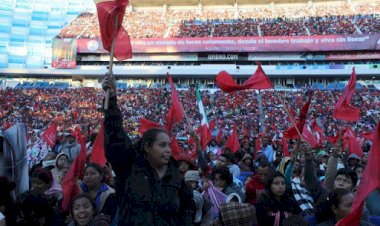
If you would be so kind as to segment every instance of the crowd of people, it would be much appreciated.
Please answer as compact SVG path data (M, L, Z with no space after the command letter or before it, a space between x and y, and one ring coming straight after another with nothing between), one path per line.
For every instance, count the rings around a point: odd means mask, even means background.
M353 198L363 172L368 162L368 157L372 144L371 139L363 134L373 131L380 118L380 91L363 88L356 91L351 104L361 108L361 119L355 123L346 123L333 119L331 113L341 91L315 91L305 122L311 127L319 127L324 131L320 136L335 137L346 125L353 128L363 151L363 156L350 153L350 147L344 146L343 138L333 141L323 138L318 146L312 147L304 141L288 140L286 145L290 151L290 157L285 152L285 145L282 141L283 132L293 124L288 115L297 115L307 96L303 91L241 91L229 94L218 91L205 90L200 93L210 125L214 122L215 130L222 131L222 135L213 133L213 139L203 148L197 131L201 118L197 105L194 86L179 93L187 119L174 125L171 131L160 128L152 128L139 135L139 118L146 118L165 126L165 117L171 101L171 91L164 88L129 89L116 91L115 81L108 76L103 83L103 89L111 89L109 110L101 111L104 92L98 89L86 88L65 90L45 89L1 89L1 129L3 133L16 122L25 122L29 128L28 149L30 188L15 197L11 195L16 185L6 177L0 177L0 224L5 225L258 225L333 225L350 213ZM83 151L80 142L74 131L79 124L87 145L87 163L82 169L83 178L78 180L79 194L71 199L69 210L64 209L62 200L66 194L62 189L66 176ZM380 187L367 198L361 225L372 225L380 214ZM107 161L103 168L99 163L89 161L95 146L94 140L103 116L105 153ZM57 123L59 135L55 145L49 148L41 137L41 133L53 122ZM240 143L238 150L232 150L227 141L235 123ZM177 148L173 146L172 136L177 138L179 144Z
M206 9L202 10L188 9L184 10L172 9L165 10L161 9L151 9L126 12L124 19L124 26L132 38L156 38L189 37L264 36L280 36L321 35L338 34L342 35L353 34L369 34L378 33L380 29L378 25L380 20L378 14L380 7L378 2L372 3L370 2L351 5L345 3L330 5L294 6L257 7L236 9ZM72 22L61 31L58 37L63 38L93 38L100 37L97 15L85 12L81 14Z

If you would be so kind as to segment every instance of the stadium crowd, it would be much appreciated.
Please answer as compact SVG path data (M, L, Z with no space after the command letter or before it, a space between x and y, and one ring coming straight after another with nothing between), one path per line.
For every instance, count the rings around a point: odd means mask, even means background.
M164 88L129 89L111 93L109 111L100 112L104 92L98 89L86 88L65 90L51 89L1 89L1 129L4 134L15 122L24 122L29 126L28 151L30 187L15 199L10 198L15 184L5 177L0 177L0 224L6 221L6 225L116 225L114 221L121 220L123 225L158 222L170 225L294 225L298 222L302 225L333 225L348 214L351 208L346 202L352 202L356 188L367 162L372 142L365 134L373 131L380 118L380 91L363 88L356 91L351 104L361 108L361 119L355 123L345 123L332 118L332 110L341 91L315 91L306 120L310 128L320 127L325 137L335 137L344 126L352 126L364 153L362 157L351 153L351 147L344 146L343 139L336 142L319 137L319 145L312 148L307 143L294 140L287 141L291 155L286 155L281 133L293 125L287 114L296 115L307 99L304 91L285 91L271 90L258 92L242 91L228 94L220 91L203 90L201 94L208 121L214 123L213 139L206 147L202 147L198 135L194 132L200 125L201 117L198 109L194 87L178 92L189 121L175 124L172 133L178 139L180 151L172 146L168 149L170 138L163 129L151 129L144 132L140 142L139 134L140 118L145 118L164 125L171 98L171 91ZM73 178L80 184L80 194L74 197L65 190L65 184L71 169L78 164L82 152L81 145L86 144L87 164L78 170L83 173L82 179ZM361 225L378 224L380 192L377 188L367 199ZM92 153L96 148L95 139L103 113L104 115L105 150L108 162L103 166L90 161ZM50 126L52 121L57 124L58 137L55 145L49 148L41 137L42 132ZM237 151L232 151L228 143L234 123L237 127L240 145ZM151 168L144 164L163 167L169 170L160 175L160 168L156 168L157 174L148 173ZM144 176L155 189L151 196L146 196L152 187L145 187ZM85 137L84 143L75 133L77 124ZM71 198L69 209L64 208L64 195ZM109 80L103 83L105 88L113 88ZM121 154L127 145L133 145L125 152L129 157ZM123 127L131 139L124 139ZM128 189L125 195L117 192L121 190ZM127 180L127 188L120 183ZM144 149L144 157L138 154ZM130 173L125 178L125 169ZM186 184L179 185L183 178ZM132 172L128 170L128 163L132 168ZM261 99L263 108L258 107ZM125 203L133 203L132 208ZM265 132L259 130L263 125ZM120 204L118 211L116 203Z
M372 3L370 2L353 5L344 4L303 6L277 6L272 9L268 7L247 8L234 10L230 9L206 9L201 11L195 10L181 10L169 9L165 11L152 9L127 12L124 19L124 25L132 38L160 38L183 37L214 37L237 36L276 36L325 35L335 34L339 35L356 34L371 34L380 32L380 19L377 11L380 7L378 2ZM97 16L91 13L83 13L62 30L58 36L61 38L91 38L100 37L98 22Z

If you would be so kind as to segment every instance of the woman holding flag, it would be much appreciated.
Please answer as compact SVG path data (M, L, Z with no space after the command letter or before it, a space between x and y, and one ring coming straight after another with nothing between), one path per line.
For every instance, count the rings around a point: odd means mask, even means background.
M107 159L111 163L116 175L116 191L119 201L119 214L118 219L119 225L192 225L192 210L191 206L192 192L186 185L175 166L173 166L170 145L170 138L166 130L157 128L150 129L144 133L137 150L133 148L130 140L123 129L122 118L120 111L117 107L116 86L116 82L113 76L107 76L104 80L102 85L104 90L109 90L110 96L108 110L105 110L104 128L105 134L105 150Z

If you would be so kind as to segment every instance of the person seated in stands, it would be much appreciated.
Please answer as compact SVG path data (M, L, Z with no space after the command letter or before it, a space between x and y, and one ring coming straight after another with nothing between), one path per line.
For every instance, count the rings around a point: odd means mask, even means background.
M72 134L68 133L66 136L66 138L65 142L61 147L60 152L64 153L69 157L69 161L73 162L78 155L80 151L81 147L82 146L78 143L77 142L75 138Z
M240 164L238 164L241 170L241 172L253 172L254 170L254 165L252 156L250 154L246 153L242 159L239 163Z
M284 220L290 216L295 215L301 214L301 210L298 204L295 200L291 198L291 195L286 192L285 185L285 179L284 175L277 171L269 178L267 185L266 183L265 192L261 198L256 204L256 212L258 223L258 225L262 226L271 225L280 226Z
M249 204L255 205L260 198L261 198L265 190L265 185L272 171L272 167L268 164L263 164L258 166L257 172L253 177L253 179L247 182L245 187L246 193L246 202L251 203Z
M96 210L96 205L88 194L83 193L76 196L72 199L70 213L71 211L71 216L73 217L73 221L67 225L70 226L109 226L111 220L109 216L101 214L100 215L96 215L97 211Z
M242 191L241 187L240 187L234 183L233 182L233 177L229 170L226 166L220 166L215 169L213 173L214 177L214 182L215 186L219 188L222 192L228 196L229 195L233 193L235 193L239 195L242 202L244 202L245 198L245 194Z
M110 214L107 215L113 216L111 215L116 212L116 208L115 204L116 202L114 192L115 194L115 190L104 183L104 172L103 168L99 165L95 163L90 163L86 165L84 172L84 176L83 181L80 186L83 193L88 194L95 202L96 207L96 211L99 213L106 211Z
M318 226L333 226L339 221L351 213L352 205L354 200L354 196L352 192L352 191L346 189L340 188L333 190L329 195L328 203L329 205L329 209L325 210L329 212L330 213L326 215L332 216L330 218L323 222L318 224ZM365 221L361 221L360 226L369 226L373 224L371 224Z
M233 162L234 160L234 156L230 153L224 153L220 155L217 162L217 167L228 167L229 170L234 177L239 177L240 173L241 172L239 167Z

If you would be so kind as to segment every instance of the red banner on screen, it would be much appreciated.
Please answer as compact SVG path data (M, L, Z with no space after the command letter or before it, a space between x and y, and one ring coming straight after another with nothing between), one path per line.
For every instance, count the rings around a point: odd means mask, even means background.
M136 39L131 39L132 49L134 53L165 53L188 52L294 52L331 51L374 50L380 50L380 34L374 34L372 35L336 35L314 36L294 36L296 37L284 36L252 37L216 37L210 38L206 37L196 38L158 38ZM106 53L99 39L77 39L77 53Z

